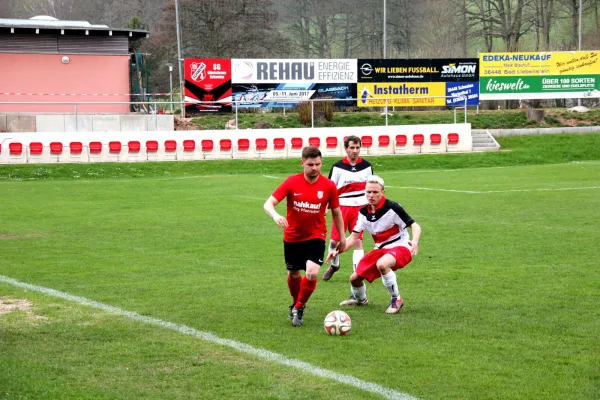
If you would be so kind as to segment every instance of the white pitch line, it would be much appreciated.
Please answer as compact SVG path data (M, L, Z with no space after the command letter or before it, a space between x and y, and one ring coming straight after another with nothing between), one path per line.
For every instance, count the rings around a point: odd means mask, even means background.
M268 175L263 175L263 177L271 179L281 179L280 177Z
M558 191L583 190L600 189L600 186L583 187L565 188L550 188L528 189L495 190L485 191L476 191L462 190L448 189L434 188L418 187L396 186L386 185L386 187L393 188L406 189L410 189L428 191L453 192L457 193L478 194L501 193L524 192Z
M101 303L82 297L73 295L56 290L22 282L6 276L0 275L0 281L18 287L31 290L105 311L111 314L123 316L141 322L165 328L198 338L208 342L232 348L238 351L252 355L273 362L292 367L319 377L333 380L366 391L379 395L386 399L401 400L419 400L413 396L384 387L380 385L359 379L352 376L338 373L297 360L263 349L254 347L244 343L229 339L223 339L210 332L200 331L185 325L178 324L143 315Z

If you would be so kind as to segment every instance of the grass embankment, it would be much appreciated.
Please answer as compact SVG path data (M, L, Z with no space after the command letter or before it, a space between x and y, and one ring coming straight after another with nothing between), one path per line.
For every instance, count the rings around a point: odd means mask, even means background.
M578 113L563 109L546 109L544 121L540 123L528 120L523 110L511 110L469 111L467 117L467 121L472 124L472 129L502 129L559 127L564 126L600 126L600 109L593 109L585 113ZM268 128L301 128L305 126L300 123L297 113L283 112L277 113L238 113L239 128L244 129L256 127L260 123L268 123ZM388 117L388 125L431 124L454 123L454 111L424 111L420 112L395 110ZM315 121L315 127L368 126L376 126L385 125L385 116L375 112L335 112L333 121ZM192 119L192 123L200 129L224 129L226 123L236 115L207 115ZM464 113L457 110L457 122L464 122Z
M368 157L377 171L399 170L434 169L485 167L540 164L551 164L589 160L600 160L600 133L593 134L577 134L522 136L503 137L498 140L504 151L498 152L425 155L412 155L373 157ZM0 180L22 180L67 179L84 180L153 177L180 177L211 174L245 174L249 173L278 174L294 173L299 171L298 159L278 160L229 160L190 162L103 163L91 164L42 164L0 165ZM323 171L328 171L331 165L338 158L324 158Z

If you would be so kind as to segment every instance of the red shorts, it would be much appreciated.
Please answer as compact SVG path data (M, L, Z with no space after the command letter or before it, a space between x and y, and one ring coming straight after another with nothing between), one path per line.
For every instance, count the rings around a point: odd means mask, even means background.
M351 233L358 220L359 211L363 206L340 206L344 223L344 233L347 231ZM336 241L340 241L340 234L337 230L334 223L332 223L331 239ZM363 231L359 235L359 239L362 240L363 236Z
M403 246L399 246L387 249L376 249L371 251L364 256L358 264L355 272L361 277L368 280L369 284L382 276L376 265L377 261L386 254L392 255L395 259L396 263L392 270L397 270L406 266L412 259L412 257L409 249Z

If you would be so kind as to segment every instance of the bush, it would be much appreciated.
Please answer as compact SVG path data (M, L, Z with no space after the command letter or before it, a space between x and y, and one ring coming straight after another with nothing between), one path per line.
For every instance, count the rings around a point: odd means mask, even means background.
M297 104L296 109L297 110L300 122L304 125L310 125L313 118L313 111L315 121L332 121L334 113L334 106L333 102L329 101L317 101L319 102L314 102L314 106L312 108L310 102L301 102Z

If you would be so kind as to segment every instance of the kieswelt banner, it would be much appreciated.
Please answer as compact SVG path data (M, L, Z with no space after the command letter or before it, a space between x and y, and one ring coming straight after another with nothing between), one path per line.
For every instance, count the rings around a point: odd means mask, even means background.
M480 87L480 99L485 100L537 99L572 98L600 98L600 51L575 51L573 52L546 52L486 53L480 54L480 66L481 70Z
M464 105L464 97L467 97L467 105L479 105L479 64L478 59L359 59L358 64L358 106L363 107L387 105L394 106L459 106Z

